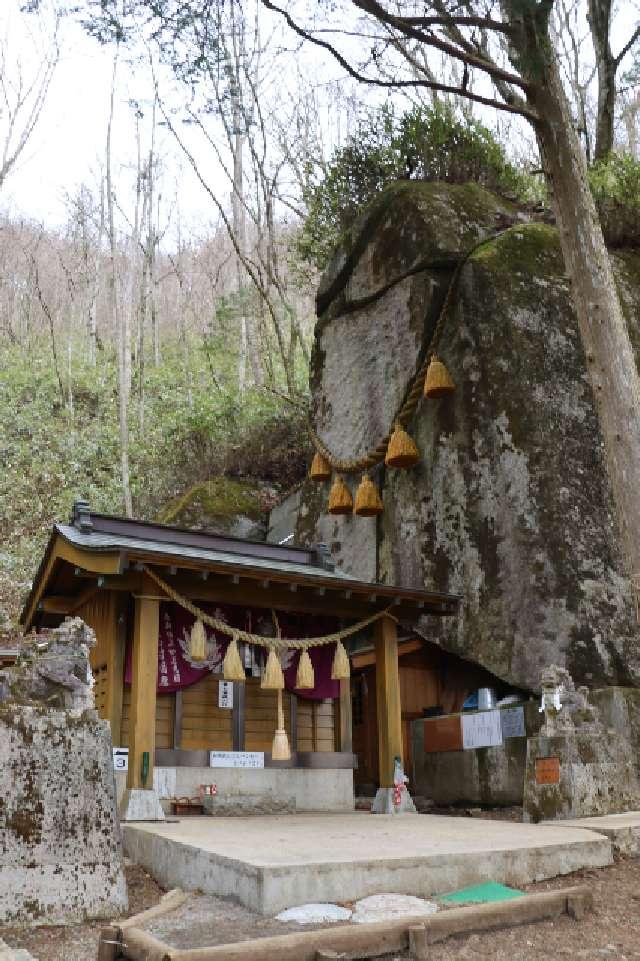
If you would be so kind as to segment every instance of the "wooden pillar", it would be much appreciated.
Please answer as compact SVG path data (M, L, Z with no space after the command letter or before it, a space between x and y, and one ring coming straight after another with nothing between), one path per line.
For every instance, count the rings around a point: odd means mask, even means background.
M388 616L375 622L374 631L376 662L376 690L380 788L393 787L394 758L398 756L402 759L401 703L398 664L398 654L396 622Z
M153 770L154 762L159 622L159 600L152 596L157 593L157 587L149 578L143 578L141 596L135 598L135 603L132 662L131 713L129 735L129 761L127 787L131 789L153 789ZM142 781L142 762L145 751L149 756L149 766L145 785Z
M112 647L109 666L109 676L110 680L108 710L113 746L121 746L121 731L124 681L125 659L127 636L127 612L128 602L127 595L112 593L114 608L114 624L112 634Z
M352 752L353 747L352 736L352 709L351 686L351 678L340 679L339 714L339 737L338 750L342 752Z
M237 681L233 683L232 735L232 747L233 751L245 751L245 682Z

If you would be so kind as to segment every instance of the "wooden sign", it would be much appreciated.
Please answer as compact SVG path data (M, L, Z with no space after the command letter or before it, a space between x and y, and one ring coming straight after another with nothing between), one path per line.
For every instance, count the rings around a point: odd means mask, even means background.
M448 715L425 719L424 724L424 745L425 753L433 753L462 750L462 728L460 715Z
M545 757L536 759L535 766L536 784L540 785L551 784L558 784L560 781L560 761L559 757Z

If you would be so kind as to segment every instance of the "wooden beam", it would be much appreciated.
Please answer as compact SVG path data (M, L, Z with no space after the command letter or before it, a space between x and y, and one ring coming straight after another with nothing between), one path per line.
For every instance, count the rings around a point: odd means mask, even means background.
M177 750L181 749L182 735L183 703L183 694L182 690L176 690L174 697L174 708L173 731L173 749Z
M146 577L143 582L143 596L135 597L135 605L132 655L133 669L131 695L131 711L129 731L129 763L127 785L129 789L153 789L153 768L155 752L155 735L159 618L159 602L153 595L158 591L154 581ZM148 772L144 785L142 775L143 756L148 752Z
M353 748L352 731L352 709L351 686L351 678L340 679L339 714L339 741L337 750L341 752L352 752Z
M396 623L392 618L384 617L375 623L374 628L376 663L376 692L379 758L379 771L380 787L393 787L394 760L396 756L402 758L401 704L398 663L398 649Z
M46 591L57 566L64 561L75 567L98 574L116 574L122 570L123 558L123 551L95 552L80 549L66 542L59 534L54 541L43 571L38 578L36 589L34 590L22 621L25 632L31 630L41 600Z
M365 650L360 653L353 654L351 657L351 663L353 668L362 668L376 664L376 657L375 650ZM401 657L407 654L422 650L424 646L423 640L419 638L412 638L414 639L398 642L398 656Z

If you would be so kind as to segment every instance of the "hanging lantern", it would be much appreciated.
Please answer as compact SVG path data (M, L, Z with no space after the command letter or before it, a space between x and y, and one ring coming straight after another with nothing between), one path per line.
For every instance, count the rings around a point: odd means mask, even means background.
M268 690L282 690L284 687L284 678L281 665L275 649L271 648L267 660L261 682L261 688Z
M336 646L332 667L332 672L331 676L333 680L341 680L350 678L350 665L348 656L342 642L338 639Z
M234 635L228 646L223 662L223 673L225 681L240 681L244 682L246 677L245 670L241 660L238 648L236 635Z
M385 458L385 464L390 467L397 468L407 468L415 466L418 462L420 458L419 452L415 443L408 433L404 429L398 421L395 425L389 441Z
M445 365L433 354L427 370L424 386L424 396L428 398L438 398L452 393L456 390L455 385Z
M310 468L309 477L313 480L319 482L324 482L330 480L332 475L332 469L330 463L323 455L316 451Z
M301 652L298 664L295 687L298 689L313 689L315 686L315 678L313 665L308 651L306 649Z
M349 489L342 477L339 474L334 481L330 491L328 505L328 512L335 515L346 514L351 514L353 509L353 500Z
M197 619L191 629L189 650L190 658L195 661L204 661L206 658L206 633L202 620Z
M365 473L356 492L355 499L354 513L359 516L366 517L375 516L383 512L383 504L377 488L366 473Z

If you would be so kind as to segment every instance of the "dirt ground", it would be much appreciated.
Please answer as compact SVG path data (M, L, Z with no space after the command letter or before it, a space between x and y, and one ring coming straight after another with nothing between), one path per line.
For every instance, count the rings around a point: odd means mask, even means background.
M56 926L48 925L24 927L13 927L0 925L0 939L4 940L10 947L27 949L37 961L95 961L100 930L108 922L101 921L69 926ZM127 865L125 871L129 896L129 910L127 916L137 914L157 903L164 892L144 870L136 865Z
M527 891L542 891L574 884L587 884L594 892L595 912L579 923L567 917L506 930L456 938L432 947L431 961L532 961L545 957L586 961L640 961L640 859L621 858L608 868L580 871L568 876L528 886ZM184 947L231 942L295 930L310 930L310 926L291 925L259 917L231 900L195 894L181 909L149 924L148 929L172 945ZM101 923L66 927L0 928L0 935L10 946L27 948L38 961L94 961ZM128 866L127 873L130 895L130 914L137 913L156 903L162 892L152 879L137 866ZM387 956L387 960L408 961L409 954Z

